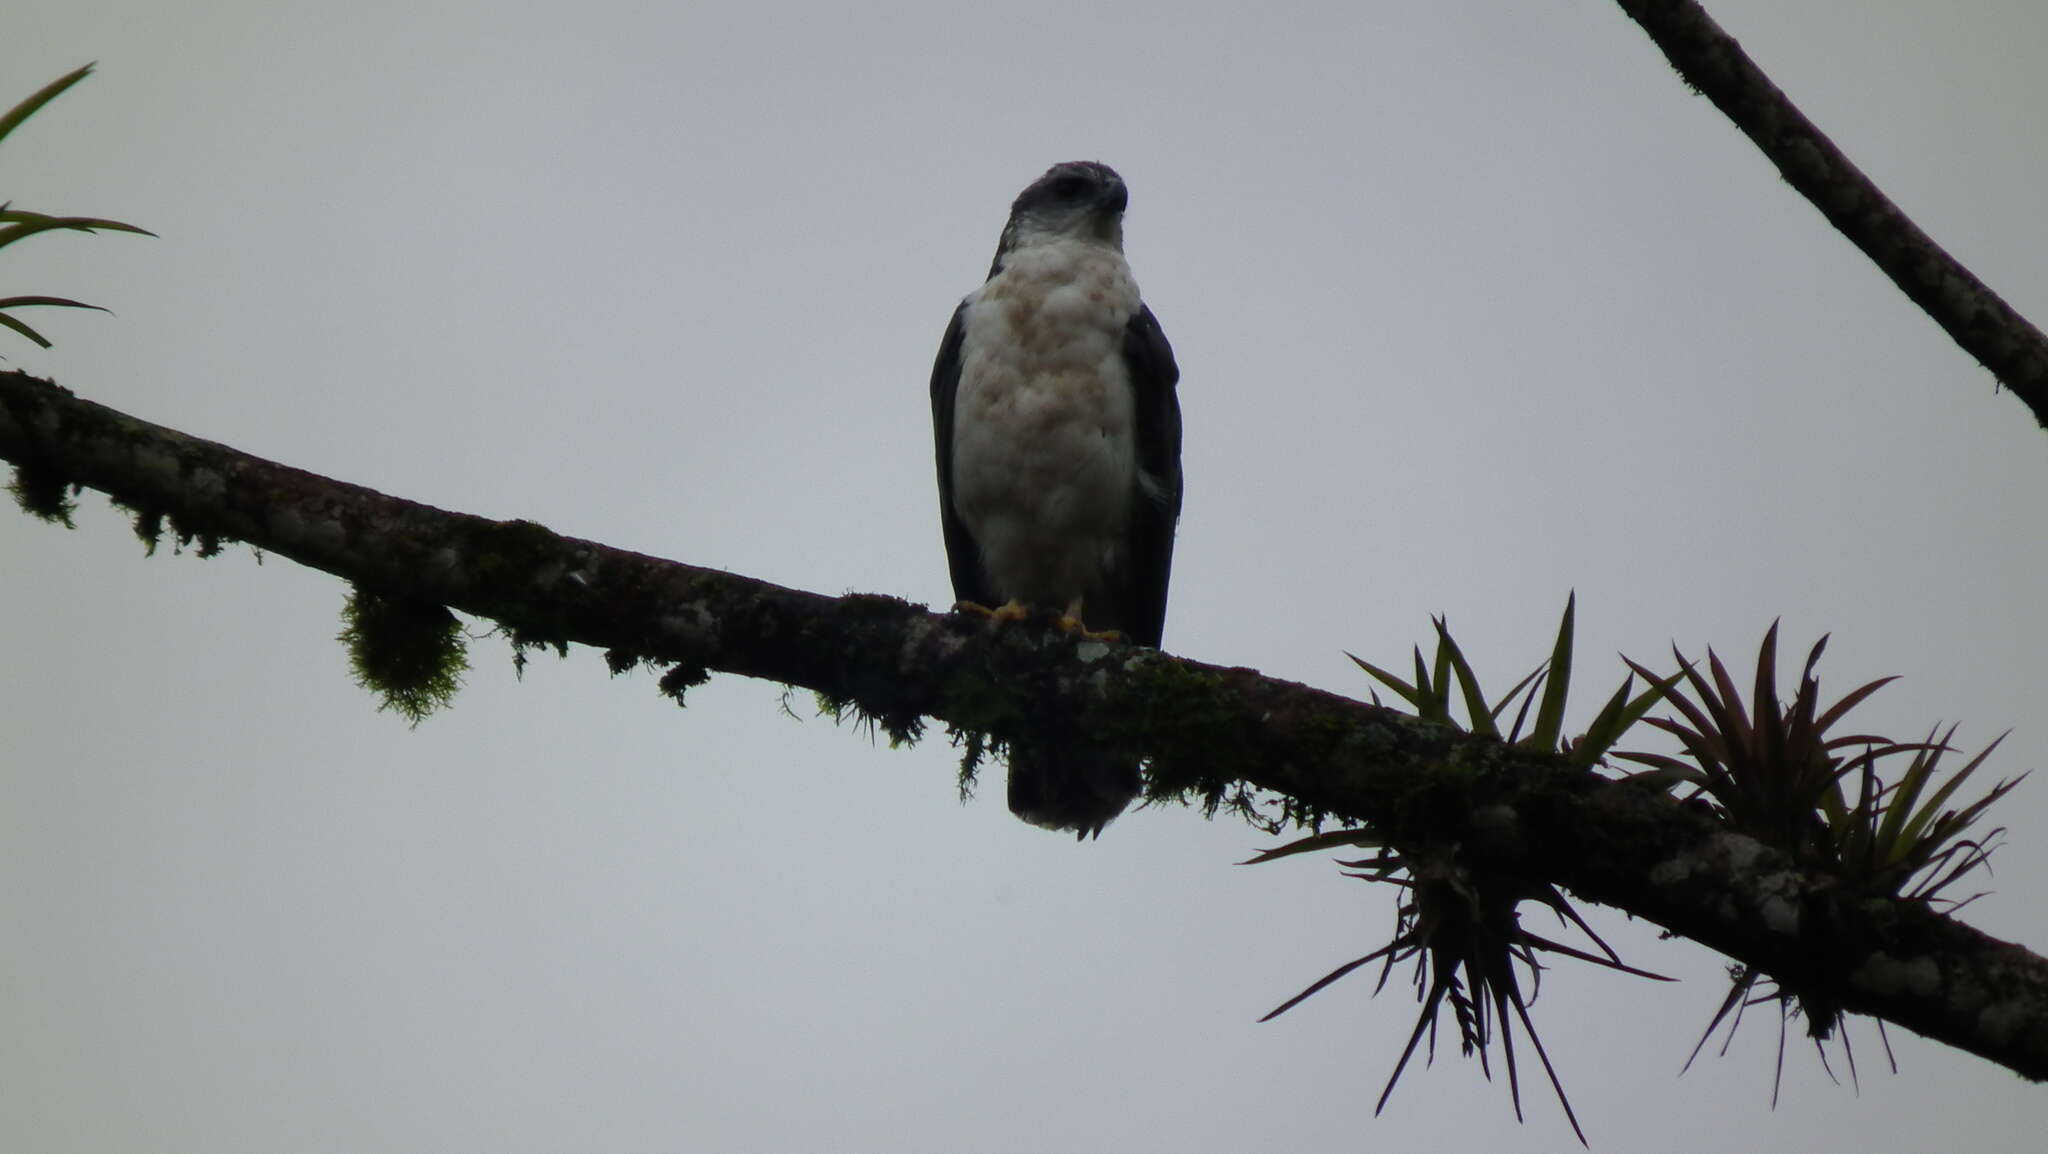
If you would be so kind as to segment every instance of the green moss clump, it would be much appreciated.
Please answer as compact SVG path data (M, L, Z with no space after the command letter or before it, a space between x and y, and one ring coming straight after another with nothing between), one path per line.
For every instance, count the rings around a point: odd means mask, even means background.
M23 511L46 522L72 529L76 527L73 518L77 506L73 497L75 488L67 479L47 469L16 463L8 490Z
M959 668L950 673L943 687L944 715L960 720L961 728L978 733L1014 733L1026 728L1029 721L1028 713L985 672L976 668Z
M851 721L855 726L865 728L872 740L878 728L885 734L892 749L914 746L923 736L924 720L917 714L875 709L856 698L820 690L814 694L818 712L822 715L831 717L837 725Z
M136 536L144 544L147 557L154 555L164 533L165 516L161 511L141 511L134 514L133 527Z
M473 557L477 579L486 583L503 579L506 575L538 571L548 561L561 559L564 539L546 526L531 521L513 520L488 523L476 529L469 540L466 552Z
M704 666L679 664L669 669L661 676L658 685L661 692L672 699L679 706L684 705L688 689L708 682L710 674Z
M980 732L949 727L949 735L955 747L962 750L957 777L958 799L963 805L974 797L981 765L986 761L1000 756L1003 748L1002 743Z
M442 604L406 597L388 596L355 586L342 612L344 628L337 638L348 648L354 679L359 686L382 697L381 710L394 710L415 727L434 711L451 703L468 668L465 639L458 619Z
M1235 779L1226 772L1218 772L1216 766L1231 761L1230 750L1242 746L1240 735L1234 732L1220 700L1224 680L1216 674L1191 669L1170 659L1149 661L1131 670L1125 688L1105 711L1109 718L1130 718L1137 728L1174 733L1181 749L1202 751L1199 759L1168 756L1153 757L1146 790L1148 801L1187 800L1189 794L1198 795L1204 816L1212 816L1225 802Z

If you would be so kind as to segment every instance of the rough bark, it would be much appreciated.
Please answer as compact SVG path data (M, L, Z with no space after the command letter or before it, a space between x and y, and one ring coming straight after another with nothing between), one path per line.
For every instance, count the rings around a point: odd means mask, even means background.
M2048 1079L2048 961L1915 903L1859 896L1664 793L1571 770L1557 759L1289 682L1024 624L992 630L981 618L936 614L895 598L861 595L832 598L558 535L532 522L503 522L432 508L244 454L77 398L47 381L0 373L0 454L42 480L99 489L144 517L166 517L177 532L240 540L385 594L435 602L502 623L526 638L599 646L619 656L675 663L685 684L702 671L732 672L811 688L906 736L926 717L1000 738L1072 731L1152 759L1152 795L1220 798L1245 785L1281 794L1292 817L1366 823L1400 844L1458 843L1493 867L1551 883L1693 938L1774 977L1787 989L1893 1022L2039 1079Z

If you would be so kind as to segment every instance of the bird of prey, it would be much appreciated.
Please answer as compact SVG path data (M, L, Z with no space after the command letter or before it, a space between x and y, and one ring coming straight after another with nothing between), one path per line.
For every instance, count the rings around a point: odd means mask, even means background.
M986 282L955 310L934 365L931 386L941 517L955 595L964 606L992 609L998 621L1018 618L1030 606L1059 610L1068 628L1109 632L1150 647L1161 641L1175 529L1182 499L1181 418L1176 393L1178 371L1171 348L1141 295L1122 251L1122 222L1129 194L1117 172L1097 162L1056 164L1015 198ZM1137 763L1087 749L1082 742L1010 743L1009 808L1030 824L1095 835L1138 794Z

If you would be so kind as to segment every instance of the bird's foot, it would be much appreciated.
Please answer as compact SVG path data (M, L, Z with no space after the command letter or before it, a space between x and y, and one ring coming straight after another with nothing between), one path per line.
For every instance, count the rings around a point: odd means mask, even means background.
M970 615L984 617L997 624L1011 623L1025 619L1028 615L1028 608L1021 602L1014 599L1001 606L993 608L975 602L963 600L954 604L953 611Z
M1087 628L1082 616L1083 598L1078 595L1073 598L1057 621L1057 625L1062 631L1078 633L1083 639L1106 642L1117 642L1122 639L1118 630L1092 631Z
M1064 631L1078 634L1082 639L1113 643L1122 641L1121 632L1115 629L1098 631L1088 629L1078 616L1061 615L1056 622L1057 627Z

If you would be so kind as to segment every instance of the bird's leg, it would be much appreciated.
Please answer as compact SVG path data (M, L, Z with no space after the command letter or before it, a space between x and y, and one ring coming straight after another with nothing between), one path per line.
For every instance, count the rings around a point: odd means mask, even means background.
M1076 593L1059 619L1058 624L1061 629L1072 632L1086 632L1082 615L1085 595Z
M956 602L952 611L985 617L998 624L1024 620L1028 615L1028 608L1020 600L1012 599L1002 606L993 608L971 601L964 600Z
M1117 630L1091 631L1086 628L1082 615L1083 605L1083 595L1076 593L1057 623L1060 628L1066 631L1078 633L1086 639L1110 642L1121 641L1121 635Z

